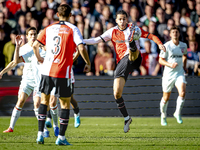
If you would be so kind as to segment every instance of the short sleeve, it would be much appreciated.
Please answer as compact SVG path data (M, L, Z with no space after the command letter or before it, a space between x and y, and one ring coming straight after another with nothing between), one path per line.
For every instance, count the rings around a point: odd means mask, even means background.
M46 45L46 28L40 32L38 36L37 41L44 45Z
M185 44L184 53L182 54L187 55L187 44Z
M76 27L75 29L74 27L73 34L73 40L77 46L80 44L84 44L82 34L81 36L80 30Z
M23 59L25 63L30 63L32 60L32 58L34 54L33 50L21 56Z

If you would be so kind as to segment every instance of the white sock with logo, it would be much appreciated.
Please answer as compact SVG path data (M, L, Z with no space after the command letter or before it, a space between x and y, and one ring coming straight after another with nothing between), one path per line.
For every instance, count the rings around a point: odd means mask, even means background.
M168 101L167 102L162 98L160 102L160 110L161 116L162 118L166 118L167 117L167 113Z
M53 121L53 127L58 127L58 106L57 105L54 107L50 107L50 111Z
M176 104L176 109L175 114L180 115L181 113L181 111L183 107L185 100L185 98L183 97L178 96Z
M21 113L22 108L15 106L12 112L12 114L10 122L10 128L14 129L15 124L19 117Z

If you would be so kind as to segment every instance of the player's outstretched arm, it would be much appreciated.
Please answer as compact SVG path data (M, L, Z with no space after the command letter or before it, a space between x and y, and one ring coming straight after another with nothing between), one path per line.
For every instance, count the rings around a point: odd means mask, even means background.
M85 39L82 41L88 45L90 45L99 44L97 43L102 42L102 39L100 37L96 37L96 38Z
M89 72L91 69L91 62L90 62L88 54L86 49L84 45L83 44L79 44L81 45L78 45L78 49L80 53L86 64L84 70L84 72Z
M43 56L42 58L39 52L39 48L41 44L37 41L34 42L32 47L38 61L38 62L43 63L44 59Z
M0 73L0 80L2 78L3 74L4 74L11 70L18 65L16 64L18 63L16 63L13 61L9 63Z

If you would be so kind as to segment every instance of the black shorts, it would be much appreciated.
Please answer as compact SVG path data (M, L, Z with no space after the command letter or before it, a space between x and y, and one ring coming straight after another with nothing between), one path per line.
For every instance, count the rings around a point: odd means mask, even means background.
M48 95L50 94L52 89L53 89L54 86L55 88L55 96L58 97L71 97L72 91L72 87L71 80L66 78L57 78L51 77L44 75L42 75L40 83L40 89L39 87L40 92L45 94Z
M133 61L129 61L129 55L124 56L119 62L116 67L114 74L114 78L124 77L125 81L127 80L129 73L133 72L133 70L139 68L139 67L141 64L142 58L140 52L138 57L135 61L131 62Z
M74 83L72 83L71 95L72 94L74 93Z

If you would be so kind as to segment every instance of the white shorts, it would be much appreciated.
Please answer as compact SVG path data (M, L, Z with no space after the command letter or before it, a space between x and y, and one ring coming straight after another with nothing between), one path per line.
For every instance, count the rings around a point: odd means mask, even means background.
M177 85L183 83L187 84L186 80L184 75L179 75L179 76L175 78L169 78L171 79L168 78L164 78L163 76L162 81L162 86L163 92L167 92L165 93L171 92L171 91L175 85Z
M34 97L36 96L41 97L41 93L38 89L37 87L30 86L30 85L25 83L21 83L20 87L19 88L18 95L22 92L26 93L29 97L33 91L33 97Z

